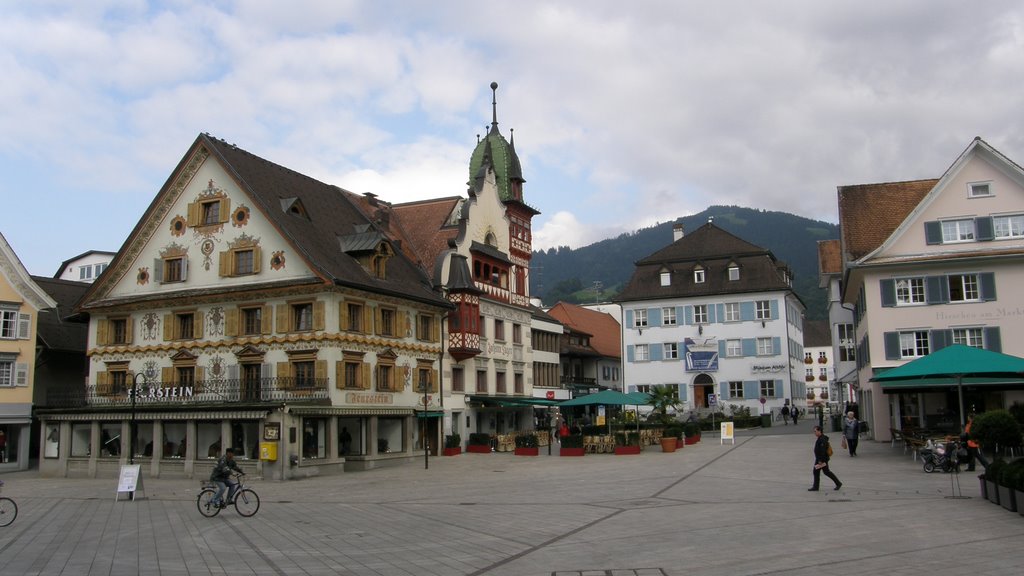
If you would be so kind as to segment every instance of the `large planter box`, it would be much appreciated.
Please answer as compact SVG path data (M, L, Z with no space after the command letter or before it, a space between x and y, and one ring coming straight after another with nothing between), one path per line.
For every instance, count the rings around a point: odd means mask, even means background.
M1015 490L1015 497L1017 504L1018 502L1017 510L1019 514L1024 515L1024 499L1024 491L1019 490Z
M986 492L988 500L994 504L999 504L999 492L997 484L993 481L986 479Z
M617 455L631 455L640 454L641 450L641 446L616 446L614 449L614 453Z
M488 454L492 451L490 445L468 445L467 449L467 453L484 453Z
M1018 508L1018 504L1015 495L1015 490L1006 486L1000 485L998 486L999 496L999 503L1006 509L1012 512L1016 512Z
M695 435L693 436L685 437L684 440L684 444L686 445L690 445L695 444L700 441L700 435Z
M674 437L662 437L660 441L663 452L675 452L677 448L677 439Z
M978 475L978 478L980 486L980 493L982 498L988 499L987 484L984 475Z
M539 447L518 447L514 449L514 454L518 456L539 456Z
M450 448L443 448L443 456L453 456L458 455L462 453L461 447L454 447Z
M571 448L561 447L559 454L560 456L573 457L581 457L585 455L585 448L581 447L577 448Z

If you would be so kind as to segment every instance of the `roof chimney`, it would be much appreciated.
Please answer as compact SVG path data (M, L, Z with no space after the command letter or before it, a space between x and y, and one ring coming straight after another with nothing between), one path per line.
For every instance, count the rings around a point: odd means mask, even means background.
M673 226L673 241L677 241L684 237L684 225L680 222L676 222Z

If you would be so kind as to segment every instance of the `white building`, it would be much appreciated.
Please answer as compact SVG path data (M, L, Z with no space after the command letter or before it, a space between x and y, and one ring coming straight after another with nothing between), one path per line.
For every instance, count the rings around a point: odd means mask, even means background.
M63 262L54 276L57 279L90 283L94 282L109 265L117 253L111 252L94 250L90 250Z
M712 402L750 408L751 415L779 409L786 403L805 398L803 328L804 305L792 289L790 269L766 250L742 240L710 222L684 237L681 223L674 226L674 243L639 261L632 278L617 299L622 307L624 374L625 392L644 391L655 385L677 386L680 399L687 409L707 408Z

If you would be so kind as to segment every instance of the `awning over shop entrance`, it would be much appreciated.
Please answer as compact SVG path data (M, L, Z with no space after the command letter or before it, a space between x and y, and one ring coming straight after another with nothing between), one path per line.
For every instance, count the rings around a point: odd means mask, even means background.
M539 398L519 397L471 396L468 397L470 402L477 402L481 403L486 407L540 407L555 406L561 403L555 400L548 400Z
M426 419L435 418L441 418L445 415L443 411L415 411L415 416L418 418L428 418Z

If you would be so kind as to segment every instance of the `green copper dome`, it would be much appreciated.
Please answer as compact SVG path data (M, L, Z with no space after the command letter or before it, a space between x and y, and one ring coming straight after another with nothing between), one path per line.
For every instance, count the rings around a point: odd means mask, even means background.
M470 184L473 189L478 191L481 185L485 166L491 165L495 172L499 196L502 201L517 200L522 201L521 194L523 178L520 162L514 148L514 138L510 143L499 131L496 116L496 96L497 82L492 82L491 87L493 95L492 100L493 116L492 123L484 138L479 141L472 154L469 168Z

